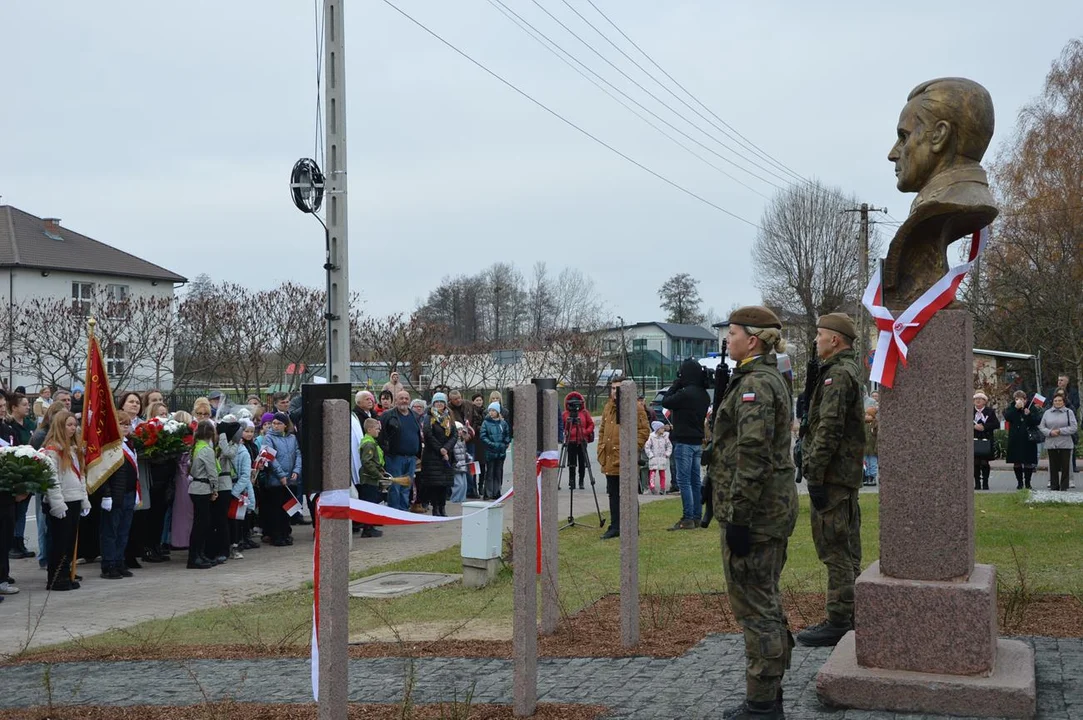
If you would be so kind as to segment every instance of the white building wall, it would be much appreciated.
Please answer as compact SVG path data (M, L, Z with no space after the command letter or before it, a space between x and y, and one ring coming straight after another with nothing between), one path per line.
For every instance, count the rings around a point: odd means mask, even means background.
M99 287L105 285L127 285L129 295L132 299L139 297L171 298L175 295L172 282L162 280L156 281L140 278L130 278L89 273L76 273L64 271L45 271L30 269L0 270L0 303L4 306L2 312L7 313L11 297L16 303L35 298L52 298L72 301L72 283L92 283ZM160 389L167 391L172 389L172 372L161 372L144 362L133 368L130 379L125 389L144 390L155 386L155 380L160 377ZM32 375L14 373L9 387L25 386L30 393L36 393L41 385L40 378ZM6 383L9 375L9 351L13 338L4 336L0 341L0 370ZM74 378L72 382L83 383L83 378Z

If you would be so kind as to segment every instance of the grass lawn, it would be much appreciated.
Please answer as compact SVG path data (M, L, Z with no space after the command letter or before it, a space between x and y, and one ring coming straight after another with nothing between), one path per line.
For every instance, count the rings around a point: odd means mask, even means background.
M1021 568L1031 589L1040 593L1083 593L1083 506L1025 506L1022 494L989 494L976 497L977 562L997 564L1002 583L1017 584ZM170 619L157 620L77 641L85 648L169 646L175 644L248 644L260 649L308 644L311 618L311 589L307 587L273 594L242 604L199 611ZM708 530L666 532L680 512L679 498L641 506L640 565L640 592L654 594L717 592L725 589L720 560L720 533L716 523ZM506 566L491 586L474 591L455 584L398 599L381 601L351 599L351 632L405 623L478 620L509 621L512 614L512 573ZM561 532L559 569L562 612L570 615L606 594L619 591L619 541L600 542L598 528L569 528ZM827 574L817 559L810 536L807 495L791 542L782 586L796 592L823 592ZM443 551L372 569L365 575L396 570L461 573L459 550L456 546ZM862 495L864 566L878 557L878 496Z

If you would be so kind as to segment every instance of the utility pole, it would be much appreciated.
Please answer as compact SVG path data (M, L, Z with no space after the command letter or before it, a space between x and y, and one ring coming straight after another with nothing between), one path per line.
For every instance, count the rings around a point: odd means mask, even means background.
M887 209L870 207L868 203L862 203L860 208L852 208L846 209L842 212L860 212L860 231L861 251L860 255L861 281L861 293L868 286L869 280L869 212L880 212L887 213ZM867 312L862 306L858 311L858 335L856 347L859 365L865 363L868 350L868 333L866 327L866 318Z
M323 0L324 35L324 100L327 203L325 218L328 236L327 261L329 274L328 351L328 382L350 382L350 303L347 231L347 166L343 0Z

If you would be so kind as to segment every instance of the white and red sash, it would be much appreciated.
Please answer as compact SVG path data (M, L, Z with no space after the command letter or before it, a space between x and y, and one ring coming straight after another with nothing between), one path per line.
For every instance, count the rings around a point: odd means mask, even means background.
M892 387L899 362L905 367L907 363L908 345L935 314L954 300L961 281L973 267L988 241L990 234L990 225L972 235L970 248L966 262L952 268L896 318L882 303L882 281L879 268L875 271L864 293L862 300L863 304L875 320L879 333L870 374L871 380L888 388Z
M135 506L138 507L141 505L141 495L138 466L136 454L129 446L126 439L120 443L126 459L131 467L136 479L135 486Z

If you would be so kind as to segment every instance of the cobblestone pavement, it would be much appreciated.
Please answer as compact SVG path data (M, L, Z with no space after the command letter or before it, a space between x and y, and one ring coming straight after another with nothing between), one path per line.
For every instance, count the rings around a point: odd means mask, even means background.
M744 683L743 638L737 635L712 635L677 659L603 658L547 659L539 661L539 700L545 702L600 703L611 708L610 720L717 719L725 708L742 701ZM53 704L132 705L136 704L181 705L228 699L244 702L296 703L310 701L308 660L269 660L214 661L210 660L55 664L47 670ZM473 702L512 703L512 666L509 660L434 658L414 661L414 702L461 701L474 687ZM1027 638L1036 649L1039 718L1051 720L1083 720L1083 639ZM789 720L892 718L918 718L923 716L824 708L816 698L814 678L830 650L797 647L785 683L785 710ZM409 669L405 659L351 660L349 689L351 702L399 702ZM16 708L49 703L44 665L0 667L0 708Z

